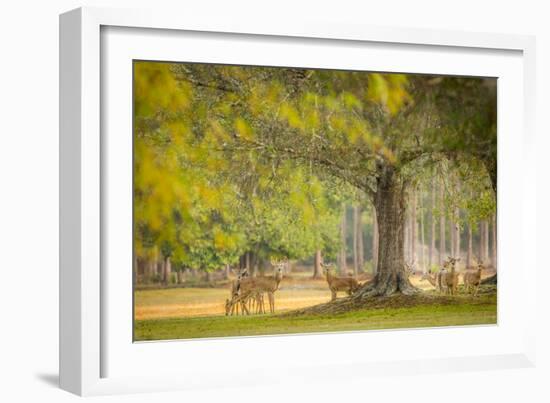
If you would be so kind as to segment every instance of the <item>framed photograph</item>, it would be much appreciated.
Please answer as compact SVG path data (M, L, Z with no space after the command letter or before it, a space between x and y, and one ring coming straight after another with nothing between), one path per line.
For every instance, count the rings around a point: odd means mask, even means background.
M524 36L381 28L309 20L298 25L235 18L228 21L158 12L85 8L60 16L60 263L60 382L63 389L85 395L289 382L295 379L328 380L333 369L341 376L527 367L533 365L535 296L529 281L535 274L533 236L535 229L532 164L527 163L533 150L534 39Z

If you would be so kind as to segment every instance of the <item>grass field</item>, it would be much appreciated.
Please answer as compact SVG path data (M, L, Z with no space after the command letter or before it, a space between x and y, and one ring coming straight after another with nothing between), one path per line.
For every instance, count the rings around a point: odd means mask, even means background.
M229 294L227 288L179 288L135 291L135 315L134 336L136 341L235 336L301 333L426 327L486 324L496 324L496 293L492 292L475 297L461 296L449 298L442 304L436 299L432 302L422 302L415 306L404 307L386 306L359 310L331 316L313 315L290 316L284 312L330 301L330 293L322 281L310 281L306 284L296 283L288 283L276 293L276 315L224 316L224 302Z

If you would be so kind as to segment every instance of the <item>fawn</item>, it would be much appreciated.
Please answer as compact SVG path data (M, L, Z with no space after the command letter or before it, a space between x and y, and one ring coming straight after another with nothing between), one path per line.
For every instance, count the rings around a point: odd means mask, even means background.
M463 279L465 292L469 292L472 287L474 290L474 296L477 295L481 281L482 270L484 269L483 263L479 262L476 271L467 270L463 275Z
M335 276L330 272L333 268L332 265L326 265L321 262L321 266L323 267L328 285L331 292L331 300L334 301L337 297L337 291L345 291L348 295L352 295L359 287L359 283L355 278L351 277L339 277Z

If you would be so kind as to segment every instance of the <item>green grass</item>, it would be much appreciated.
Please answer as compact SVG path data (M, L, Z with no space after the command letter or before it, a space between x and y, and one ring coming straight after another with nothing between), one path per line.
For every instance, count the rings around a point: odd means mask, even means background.
M305 315L299 316L277 315L221 316L140 320L135 321L135 341L198 338L232 336L262 335L342 331L409 328L465 325L496 324L496 295L489 296L481 296L476 300L457 304L445 305L430 304L403 308L384 308L359 310L336 315Z

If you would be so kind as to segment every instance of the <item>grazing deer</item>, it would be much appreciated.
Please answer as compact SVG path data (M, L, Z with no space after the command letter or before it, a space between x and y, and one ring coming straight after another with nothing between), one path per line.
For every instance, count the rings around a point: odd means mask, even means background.
M474 296L476 296L478 292L481 283L481 279L482 271L484 268L483 263L479 262L475 271L470 270L466 271L463 275L464 288L465 292L469 292L472 287L474 290Z
M445 272L441 272L440 281L442 288L445 287L447 291L450 295L456 295L459 279L459 274L456 270L456 263L461 259L459 258L448 257L447 265L451 267L449 271L445 270Z
M334 266L321 263L322 268L323 267L328 285L331 292L331 300L334 301L337 297L337 291L345 291L348 295L352 295L360 286L358 282L355 278L351 277L340 277L334 276L331 272Z
M422 281L426 280L427 281L434 287L437 289L439 289L438 278L437 272L436 274L432 274L431 270L428 272L423 274L420 280Z
M275 312L274 294L278 289L283 277L283 269L286 263L277 263L275 266L275 276L255 277L249 277L243 278L239 281L238 292L244 295L255 295L267 293L270 310L271 314ZM265 311L263 307L263 295L260 300L257 300L257 304Z
M245 314L249 315L251 313L247 307L247 301L250 295L241 294L233 295L231 299L226 299L225 306L225 315L239 314L239 305L241 308L241 314Z
M438 273L433 274L431 270L428 272L423 274L420 280L422 281L426 280L427 281L438 291L444 294L447 288L446 285L442 283L442 278L447 272L446 268L442 268Z

